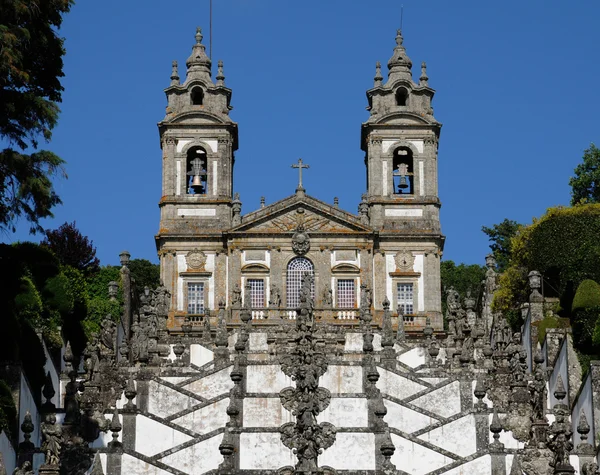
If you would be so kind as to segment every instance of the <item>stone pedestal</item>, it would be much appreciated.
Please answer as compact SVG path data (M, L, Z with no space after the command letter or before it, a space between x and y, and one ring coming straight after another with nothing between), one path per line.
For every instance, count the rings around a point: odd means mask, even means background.
M58 465L51 465L45 464L39 467L39 475L59 475L60 470Z

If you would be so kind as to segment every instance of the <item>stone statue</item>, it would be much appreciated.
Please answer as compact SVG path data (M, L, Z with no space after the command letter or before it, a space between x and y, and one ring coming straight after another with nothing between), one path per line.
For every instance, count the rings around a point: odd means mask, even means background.
M232 307L236 307L237 308L241 307L242 304L241 291L239 284L236 283L234 288L232 292Z
M269 306L272 307L277 308L281 307L281 297L279 289L277 285L275 284L271 284L270 291L270 295Z
M114 351L116 342L116 325L114 321L113 322L112 317L109 313L103 320L101 324L101 329L100 338L102 343L106 349Z
M533 412L532 417L534 421L545 420L545 411L547 396L546 384L544 378L543 370L539 368L535 372L534 379L535 380L529 383L529 391L531 395L531 401Z
M569 457L570 453L573 448L573 444L571 440L573 432L570 424L567 419L568 407L558 404L556 405L565 407L554 407L554 413L556 420L550 425L549 434L548 446L554 454L553 459L550 463L556 473L567 468L573 468L570 464Z
M325 307L331 307L333 304L333 300L332 291L331 287L328 285L324 288L323 292L322 305Z
M25 461L22 465L21 467L16 467L12 473L12 475L34 475L34 471L33 471L31 463L29 461Z
M46 416L45 420L41 425L41 430L43 438L42 446L42 450L45 455L45 464L50 465L59 465L62 439L62 429L60 424L57 424L55 415L51 413Z
M144 328L138 322L134 322L132 326L132 331L133 335L131 341L131 348L134 360L139 361L146 361L148 358L148 337Z

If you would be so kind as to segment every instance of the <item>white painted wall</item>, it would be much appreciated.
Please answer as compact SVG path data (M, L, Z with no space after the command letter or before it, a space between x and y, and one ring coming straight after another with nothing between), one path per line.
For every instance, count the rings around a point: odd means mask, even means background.
M3 430L0 434L0 453L2 456L5 466L7 474L12 474L16 466L16 454L14 449L9 439Z

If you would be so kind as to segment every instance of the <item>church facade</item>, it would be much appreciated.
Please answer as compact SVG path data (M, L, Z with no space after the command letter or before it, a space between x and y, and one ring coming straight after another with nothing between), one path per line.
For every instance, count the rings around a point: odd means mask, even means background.
M235 152L238 148L238 126L229 116L232 91L226 87L222 61L218 65L215 81L211 77L211 65L198 30L183 83L174 62L170 86L165 90L168 99L167 112L159 127L163 155L160 227L156 239L161 267L161 278L172 295L169 325L172 329L215 313L221 303L233 320L239 320L239 310L248 292L254 319L266 320L265 324L294 316L298 303L302 275L314 275L312 296L323 320L355 322L360 306L368 305L376 320L382 318L382 303L387 297L395 315L402 314L406 324L422 330L428 319L435 330L442 330L440 278L440 259L445 241L440 229L437 169L437 147L441 125L434 117L431 103L435 92L429 86L424 62L418 83L412 80L411 65L399 31L386 82L377 63L374 87L367 92L370 117L361 126L361 140L368 182L357 215L340 209L337 203L329 204L308 195L302 184L302 171L308 166L298 160L299 184L293 195L242 216L240 198L233 188Z

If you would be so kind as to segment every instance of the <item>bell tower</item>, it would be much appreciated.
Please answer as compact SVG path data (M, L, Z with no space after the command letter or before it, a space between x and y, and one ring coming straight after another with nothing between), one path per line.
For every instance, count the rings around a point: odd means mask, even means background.
M365 163L367 171L367 193L360 205L368 216L369 224L379 232L380 248L389 255L396 256L400 263L409 261L405 267L387 263L399 272L388 272L388 286L395 290L396 281L408 280L411 273L418 277L411 289L419 293L421 302L420 307L428 314L440 318L432 324L439 328L441 324L440 259L445 239L440 230L439 211L441 205L438 194L437 148L441 125L434 117L431 104L435 91L429 86L426 65L423 61L418 84L412 78L412 63L406 52L401 31L398 30L393 54L388 63L388 77L385 83L381 71L381 64L377 62L373 88L367 91L369 119L362 124L361 146L365 153Z
M218 62L216 82L212 81L211 62L202 43L202 32L198 27L191 55L186 62L187 69L185 80L181 83L176 60L173 64L170 85L165 90L167 101L166 115L158 124L162 154L162 195L159 203L160 213L160 227L155 239L161 260L161 275L165 284L177 274L177 264L172 265L162 257L179 255L197 247L197 237L202 236L209 242L220 243L223 230L232 227L233 208L237 205L233 195L233 179L234 153L238 146L238 126L229 116L232 91L226 87L222 61Z

